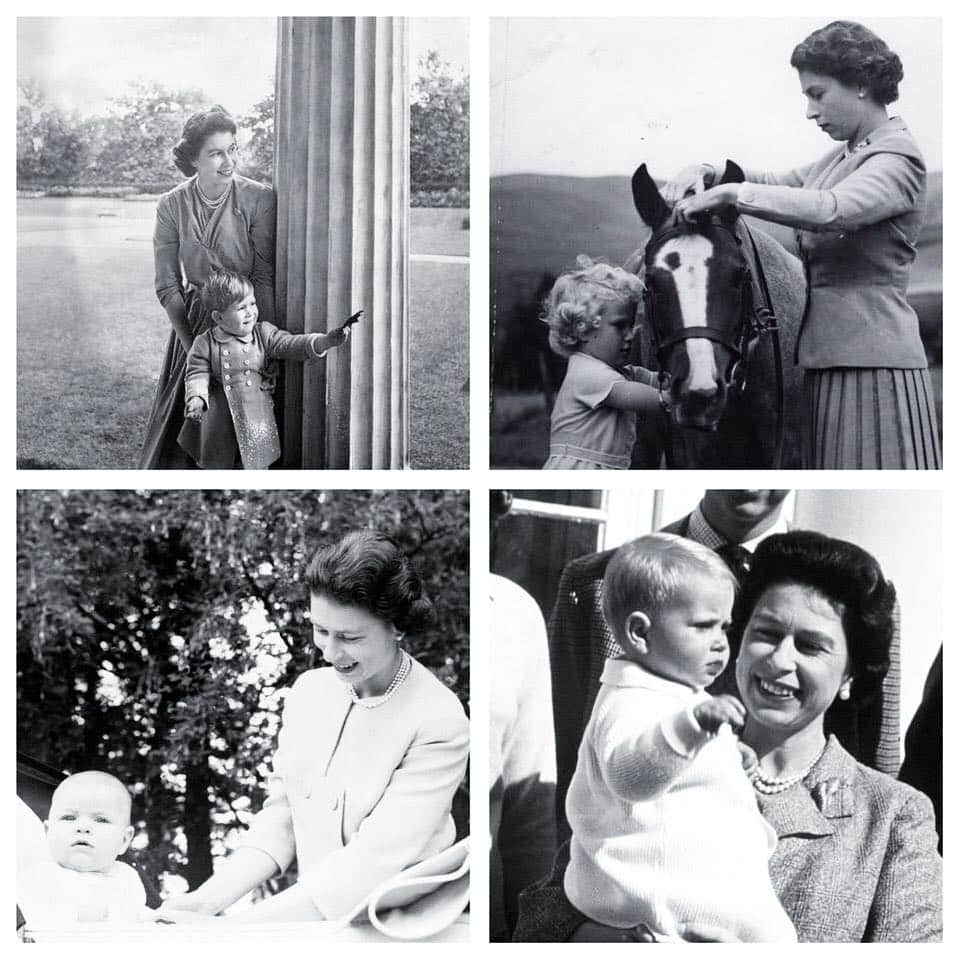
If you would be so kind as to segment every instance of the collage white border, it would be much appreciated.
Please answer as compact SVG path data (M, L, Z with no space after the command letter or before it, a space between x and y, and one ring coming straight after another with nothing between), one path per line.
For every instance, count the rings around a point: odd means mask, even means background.
M762 485L773 478L765 471L604 473L602 481L529 470L489 470L488 202L489 80L488 16L585 16L585 5L556 0L548 4L524 2L378 2L358 5L298 2L281 4L282 15L347 15L466 16L470 18L471 83L470 394L470 471L313 471L261 472L254 483L240 481L235 473L100 471L15 471L15 417L8 415L1 425L6 468L0 474L6 504L2 527L2 607L8 628L15 627L15 490L21 489L74 488L192 488L469 489L471 493L471 761L473 850L471 944L451 947L456 956L480 957L487 949L518 948L487 943L488 813L484 783L488 766L488 714L491 667L487 653L488 488L628 488L632 486L701 488ZM945 471L938 473L849 473L784 471L774 476L777 487L828 489L956 490L951 465L956 406L948 380L944 379ZM884 0L843 9L835 3L808 2L790 14L808 16L931 16L943 19L945 116L942 169L950 169L957 124L953 92L956 88L956 13L944 2L913 1L907 8ZM265 13L258 4L241 0L224 7L171 0L147 11L116 2L83 3L82 15L253 16ZM11 272L16 257L14 140L15 86L9 73L5 89L8 107L3 131L8 187L2 201L7 212L3 242ZM1 43L11 70L16 63L15 16L77 16L77 4L40 2L18 3L5 13ZM669 14L687 16L770 16L769 3L728 1L720 5L695 0L668 7ZM4 696L7 787L2 807L12 823L15 690L11 680ZM633 1L589 7L592 15L643 17L667 11ZM0 378L6 410L15 408L15 350L7 348L8 373ZM948 545L958 534L956 499L944 496L944 542ZM943 572L944 600L952 583L959 582L959 563L946 553ZM955 938L950 920L953 887L947 863L945 878L946 904L946 945ZM290 955L315 955L315 943L291 941L276 944ZM71 955L122 955L123 945L70 949ZM946 749L946 806L954 795L955 767ZM230 956L253 956L257 945L225 944ZM945 223L958 208L953 189L945 185ZM952 228L946 228L944 274L951 276ZM14 901L12 866L1 883L8 904ZM165 956L162 943L139 948L142 957ZM947 701L945 722L951 744L956 715ZM10 678L15 674L15 643L5 644ZM41 954L65 954L65 947L33 945ZM335 952L361 955L374 946L349 946ZM420 944L396 944L400 954L413 956ZM944 291L945 317L953 300L951 286ZM949 324L944 332L945 352L951 357ZM207 948L198 944L181 950L189 956ZM545 945L526 945L522 954L545 950ZM12 923L8 942L16 946Z

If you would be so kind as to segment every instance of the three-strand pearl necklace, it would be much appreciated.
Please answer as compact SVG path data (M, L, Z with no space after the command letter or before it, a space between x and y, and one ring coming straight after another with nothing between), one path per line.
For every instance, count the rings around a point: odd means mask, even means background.
M217 199L211 200L205 195L200 187L198 178L194 182L195 189L202 203L213 210L217 209L224 203L229 192L229 185L223 191Z
M765 795L771 795L780 793L804 780L821 758L826 748L827 742L823 743L822 747L813 760L797 773L788 776L772 778L763 776L760 772L758 766L753 774L752 783L756 790Z
M412 666L410 657L405 651L401 649L401 662L393 678L384 693L379 696L361 698L352 684L348 685L349 694L354 703L367 709L372 709L384 705L393 695L410 673Z

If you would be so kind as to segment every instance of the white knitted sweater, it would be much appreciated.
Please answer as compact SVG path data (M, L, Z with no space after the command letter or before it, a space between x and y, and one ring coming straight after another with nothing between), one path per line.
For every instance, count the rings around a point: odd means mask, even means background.
M570 860L563 886L572 905L595 921L623 929L643 923L659 938L680 938L677 924L692 921L714 924L747 941L795 941L795 930L772 889L767 862L776 842L775 834L759 813L753 790L743 770L735 738L725 726L717 736L707 736L693 716L692 707L709 695L652 675L635 662L612 658L605 663L601 686L579 750L577 766L565 804L572 833Z

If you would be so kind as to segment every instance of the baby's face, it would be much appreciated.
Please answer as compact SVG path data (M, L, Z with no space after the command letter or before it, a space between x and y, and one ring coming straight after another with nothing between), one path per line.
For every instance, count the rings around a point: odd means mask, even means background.
M250 332L257 321L258 311L254 295L250 293L221 313L217 313L215 321L219 327L229 334L236 336L244 336Z
M97 783L84 782L75 784L67 783L58 788L46 825L49 848L54 858L61 866L81 872L104 872L109 870L118 856L128 847L134 831L129 822L129 806L115 790Z
M710 685L725 668L730 653L726 633L730 620L734 596L731 582L694 572L676 593L669 604L660 609L653 618L647 636L647 654L643 662L652 672L692 688L700 688Z

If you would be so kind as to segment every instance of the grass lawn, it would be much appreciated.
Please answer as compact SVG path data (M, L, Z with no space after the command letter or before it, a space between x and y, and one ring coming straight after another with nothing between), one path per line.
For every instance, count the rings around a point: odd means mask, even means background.
M153 270L151 240L154 204L107 199L60 199L18 200L18 325L17 456L21 468L134 468L170 328L152 290ZM416 468L467 467L468 396L459 392L468 374L468 353L455 354L452 347L468 342L468 265L411 262L411 461ZM459 228L466 211L413 210L411 246L413 252L465 254L469 233Z
M412 253L417 254L435 254L467 256L469 252L469 230L462 227L463 223L468 219L469 211L464 209L430 208L412 208L411 213L411 235Z
M469 468L469 392L464 387L469 375L468 289L469 279L469 264L413 262L411 266L411 418L410 459L413 468Z

